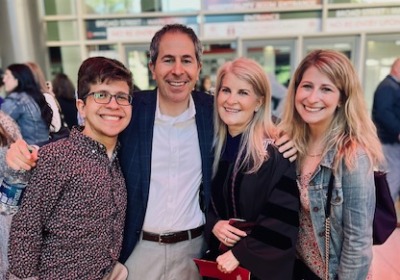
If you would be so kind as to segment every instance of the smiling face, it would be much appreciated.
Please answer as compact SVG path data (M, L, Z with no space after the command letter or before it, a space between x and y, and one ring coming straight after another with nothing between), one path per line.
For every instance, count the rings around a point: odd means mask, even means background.
M162 113L172 115L181 114L188 106L189 96L194 88L198 79L201 67L200 63L197 61L194 44L188 35L180 32L171 32L163 35L160 42L158 56L155 63L150 63L149 66L152 73L152 77L156 80L159 92L159 102Z
M334 116L336 110L340 103L340 91L325 74L322 74L316 67L312 66L305 71L301 81L296 91L295 100L295 108L305 123L306 122L312 130L314 128L324 132L329 126Z
M6 93L7 92L12 92L18 85L18 81L13 75L11 71L7 69L4 74L3 79L3 81Z
M262 104L262 99L256 95L251 84L237 77L232 73L227 73L223 78L219 92L217 94L217 107L218 113L223 122L228 126L228 130L231 136L235 136L243 132L252 119L255 112L259 109Z
M95 102L93 95L89 95L84 102L83 100L79 99L77 101L77 105L80 115L85 119L85 127L83 133L87 136L105 145L112 143L116 143L117 139L119 133L126 128L130 121L132 110L132 105L125 106L119 105L113 97L109 104L99 104ZM125 81L107 81L106 83L96 84L92 84L90 87L90 92L108 92L114 95L118 93L122 93L129 94L129 87Z

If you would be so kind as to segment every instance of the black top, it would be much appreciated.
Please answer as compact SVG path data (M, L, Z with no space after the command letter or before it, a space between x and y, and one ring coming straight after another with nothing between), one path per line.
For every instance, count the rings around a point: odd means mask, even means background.
M58 103L59 102L64 119L70 129L75 125L78 125L77 117L78 111L77 113L76 101L74 100L62 98L57 98Z
M248 174L241 169L236 176L233 174L234 162L239 147L240 137L233 137L227 136L227 143L222 155L217 173L212 182L212 204L208 212L205 233L211 252L218 252L219 242L211 232L216 222L221 219L226 220L230 218L241 218L255 223L253 230L247 237L243 238L232 248L232 252L242 266L250 271L253 279L280 279L284 280L291 279L295 255L295 247L297 239L299 222L298 218L299 204L299 195L295 178L295 166L284 158L273 144L268 145L267 150L271 158L264 162L258 171L252 174Z

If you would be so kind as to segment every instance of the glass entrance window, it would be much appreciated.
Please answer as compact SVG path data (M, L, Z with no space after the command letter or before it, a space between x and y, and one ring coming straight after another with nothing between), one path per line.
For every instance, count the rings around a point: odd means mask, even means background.
M232 60L237 57L237 46L236 42L224 42L226 43L221 42L217 43L211 42L203 43L203 47L202 68L200 75L200 81L205 76L210 76L212 85L211 88L212 93L215 89L215 84L217 72L219 67L226 62Z
M75 15L76 13L76 7L75 5L76 1L72 0L43 0L45 16L46 15Z
M254 41L245 41L243 44L243 56L254 59L263 67L270 81L272 93L272 110L275 115L279 116L282 112L283 100L286 95L287 87L290 81L291 75L294 68L294 55L293 53L295 44L294 40L258 40Z
M379 83L390 73L391 66L395 59L400 56L400 38L399 34L392 34L390 35L372 35L367 37L366 44L366 54L364 78L364 88L366 96L367 105L370 110L372 108L374 92Z
M310 52L317 49L329 49L338 51L344 54L356 65L360 58L356 55L355 50L358 49L357 46L358 42L356 37L354 36L349 37L345 36L346 37L311 38L304 40L304 47L303 52L304 56Z
M76 86L76 80L78 69L77 65L79 66L81 63L80 55L80 51L79 47L75 46L65 46L61 47L49 47L48 52L50 63L50 72L52 77L58 73L63 73L67 75L73 82Z
M151 72L148 67L148 64L150 60L148 48L150 47L147 45L127 45L125 48L126 57L127 59L128 67L131 71L133 75L134 83L136 90L143 90L154 89L156 86L156 82L152 78Z

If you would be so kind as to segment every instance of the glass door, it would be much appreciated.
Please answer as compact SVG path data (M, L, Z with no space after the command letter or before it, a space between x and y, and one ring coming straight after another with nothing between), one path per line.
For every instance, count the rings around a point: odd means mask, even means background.
M272 94L272 110L275 115L279 116L282 110L283 100L286 95L286 88L289 83L291 75L294 70L295 66L294 52L295 48L295 40L288 39L290 40L261 40L243 41L243 56L256 60L264 69L268 76L271 84Z
M304 56L313 50L318 49L330 49L335 50L341 52L347 56L351 60L357 69L357 67L361 59L360 52L358 53L354 50L359 50L359 41L356 36L345 36L341 37L328 37L308 38L304 39L303 52Z
M372 109L373 98L374 92L379 83L389 74L391 66L395 59L400 56L400 39L399 34L388 35L373 35L367 36L366 43L366 54L364 78L364 85L368 108Z
M215 85L216 75L219 67L224 63L228 61L232 60L237 57L237 46L236 42L231 41L221 42L222 41L214 42L209 41L203 43L203 47L202 68L200 75L200 79L199 84L203 77L208 76L211 78L211 92L213 93L215 89Z
M134 81L135 86L137 90L143 90L152 89L156 87L156 82L152 78L151 72L148 67L149 59L149 50L148 52L149 46L147 45L125 45L125 50L128 68L130 69L133 75Z

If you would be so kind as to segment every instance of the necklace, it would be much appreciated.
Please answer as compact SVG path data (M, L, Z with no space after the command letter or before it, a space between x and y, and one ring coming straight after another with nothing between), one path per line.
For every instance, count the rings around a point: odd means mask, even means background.
M306 154L306 156L313 157L318 157L322 156L322 153L318 153L320 154Z

